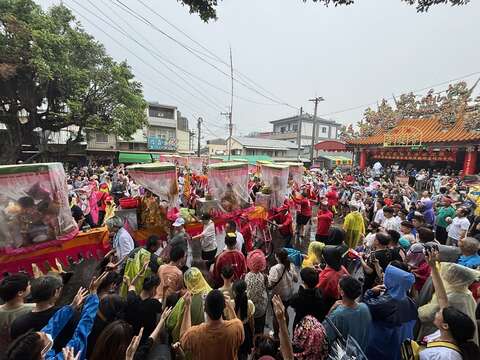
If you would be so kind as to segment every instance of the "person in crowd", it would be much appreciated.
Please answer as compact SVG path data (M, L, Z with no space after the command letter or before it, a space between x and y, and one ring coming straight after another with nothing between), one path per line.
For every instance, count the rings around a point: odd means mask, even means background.
M358 210L358 208L354 205L350 205L350 213L345 217L343 227L346 233L346 243L349 248L356 248L360 243L362 238L365 234L365 226L364 219L362 215Z
M99 296L100 301L97 313L90 333L88 336L87 348L86 353L86 358L90 359L98 339L106 327L111 323L118 320L123 320L125 316L126 300L117 294L108 294L102 297Z
M246 292L247 288L246 282L243 280L237 280L232 286L234 297L230 300L235 311L236 318L242 321L244 330L244 340L238 351L238 360L246 360L250 353L253 345L254 327L254 318L255 306L253 302L249 300Z
M234 298L233 291L232 287L233 287L235 273L233 267L229 264L225 264L222 268L220 273L223 281L223 285L219 289L224 295L228 295L232 300Z
M190 316L192 303L192 299L189 292L183 298L183 317L180 342L173 346L186 354L195 354L195 360L208 360L212 358L213 353L217 359L232 360L236 360L238 351L245 338L244 331L244 327L241 320L236 318L235 311L230 300L225 298L221 291L217 290L210 290L205 299L205 305L206 321L198 325L193 325ZM223 320L222 316L226 308L232 316L233 320Z
M382 222L380 224L382 228L386 231L390 230L394 230L398 232L400 231L400 224L401 222L397 215L395 216L393 207L385 206L383 209L384 218Z
M426 224L433 226L435 225L435 213L433 208L434 202L428 198L420 201L421 206L422 214L424 217Z
M407 254L406 261L411 270L415 277L415 283L414 288L418 294L422 289L427 280L430 276L431 270L426 260L425 253L426 246L422 243L416 243L411 246ZM419 229L424 229L423 227Z
M182 217L178 217L172 224L173 231L173 235L169 238L168 244L171 249L178 246L182 247L186 253L188 250L188 244L189 236L185 229L185 221Z
M399 240L399 244L405 251L409 251L408 250L412 244L416 241L415 237L412 233L414 227L412 223L408 221L402 221L400 224L400 232L401 236Z
M279 208L277 208L274 214L270 218L269 216L269 221L275 222L277 224L277 228L279 233L282 237L284 241L286 247L291 247L291 243L293 236L293 226L292 228L293 220L292 215L288 204L284 204Z
M31 299L35 303L35 307L28 312L16 318L11 325L10 330L10 337L14 340L29 332L30 330L39 331L47 325L49 321L60 308L56 303L60 297L63 286L61 278L56 276L48 275L32 280L31 287ZM60 332L56 334L54 345L55 352L60 352L66 345L68 341L73 335L76 324L76 320L72 315L62 328Z
M109 266L111 268L116 268L123 263L131 252L135 247L135 244L133 239L124 226L123 220L120 217L116 216L111 218L106 221L106 225L110 235L113 238L112 243L112 250L114 251L107 254L109 256L113 255L114 259Z
M341 299L335 303L327 317L331 321L324 320L323 322L330 345L337 339L338 335L337 331L330 325L330 322L334 325L346 340L349 335L355 339L362 349L366 349L368 342L372 319L370 313L368 306L364 303L356 302L362 293L362 284L358 280L351 276L345 276L340 279L339 284Z
M374 288L367 290L364 296L364 301L369 308L372 319L372 326L370 327L368 344L366 350L366 355L369 360L385 359L400 360L400 349L401 345L405 340L413 338L413 331L418 315L416 303L408 296L408 292L414 283L415 279L413 275L407 271L389 264L385 269L384 284L375 286Z
M390 237L390 242L389 247L392 251L392 259L404 262L406 258L406 252L401 246L399 242L401 235L400 233L394 230L389 230L386 232Z
M126 353L133 336L132 326L123 320L116 320L109 324L102 332L96 343L92 354L88 360L115 359L123 358L127 359Z
M377 223L373 221L369 223L367 230L367 234L364 239L363 244L367 249L369 249L373 248L373 246L375 238L376 233L380 231L380 224Z
M302 264L302 268L306 268L309 267L314 268L319 266L322 260L322 252L325 245L323 242L315 241L311 241L309 244L307 252L307 257L304 258Z
M141 251L145 252L146 257L149 257L149 267L152 273L157 273L160 265L161 260L156 254L161 246L161 239L156 235L150 235L146 241L144 247L137 247L132 250L128 255L128 259L134 259L139 252Z
M449 223L448 232L447 245L457 246L459 240L465 237L468 230L470 226L470 222L467 217L468 212L464 207L459 207L456 211L456 217L452 218L447 218L445 222Z
M332 185L334 186L330 186L329 190L326 192L325 196L327 200L328 204L329 207L333 214L335 214L337 205L338 205L339 197L336 186Z
M160 278L155 274L144 279L140 294L136 293L135 284L134 286L127 277L126 280L128 289L127 298L127 305L125 311L125 320L132 325L133 333L137 333L143 328L142 340L146 340L156 327L156 323L157 315L161 314L162 310L162 304L155 296L160 283Z
M295 317L293 323L293 329L305 316L309 315L313 316L318 320L322 322L328 312L329 308L323 298L321 289L317 288L319 279L319 275L317 271L310 267L305 267L300 272L300 276L302 281L302 285L299 288L298 292L290 299L289 304L295 311Z
M236 243L236 233L227 233L225 236L225 241L226 249L221 253L216 258L213 270L213 274L214 280L219 287L222 283L221 270L224 266L228 264L233 268L234 272L234 281L242 278L246 273L246 260L244 256L241 251L237 250Z
M71 214L77 225L79 229L82 229L85 223L85 217L83 212L81 208L77 205L76 200L73 196L70 195L68 199L70 206Z
M53 347L54 342L62 330L72 318L77 310L83 306L79 321L72 335L65 346L76 354L80 354L79 359L84 360L87 346L87 339L93 325L93 322L97 312L99 300L96 294L98 286L106 275L105 273L90 283L89 290L80 287L71 304L63 307L56 311L45 326L38 331L29 331L17 338L11 345L7 351L7 360L20 360L26 358L52 360L58 358L57 354L62 350L58 351Z
M336 246L345 244L346 236L346 235L345 231L341 228L336 226L332 226L329 231L327 240L324 245L331 245Z
M384 209L385 203L383 199L383 198L378 197L375 203L374 212L375 210L375 215L373 221L378 224L382 224L385 218L384 213Z
M215 258L217 251L217 246L215 230L215 225L209 214L203 214L202 219L203 227L203 231L198 235L192 237L192 243L199 240L201 241L202 255L202 259L208 261L213 262Z
M315 236L316 241L325 243L328 239L328 236L331 224L333 223L333 214L330 210L328 206L328 201L322 201L319 209L317 213L317 225L316 238Z
M298 280L298 276L288 257L288 252L284 249L280 249L275 253L275 257L277 264L271 267L268 276L268 286L273 295L277 295L283 300L285 308L288 308L288 304L294 293L294 285ZM278 334L278 326L274 318L274 323L273 323L275 334Z
M252 352L252 360L274 360L279 359L279 350L278 352L279 345L278 341L272 337L268 335L260 334L262 335L255 336L254 341Z
M382 232L378 232L375 237L373 246L374 250L369 255L366 261L361 256L360 258L365 277L364 284L364 291L368 290L375 286L383 283L383 274L387 266L392 260L392 251L389 247L390 241L390 236L386 233Z
M425 349L419 352L419 360L447 359L458 360L472 360L480 358L480 350L475 341L476 326L474 321L466 314L449 304L449 299L440 273L438 269L438 252L434 250L426 252L429 264L432 269L432 281L438 303L438 310L435 315L433 323L438 330L434 333L429 335L425 338L427 344Z
M308 194L306 190L304 190L299 198L294 197L294 202L300 206L300 210L297 214L296 222L297 226L297 233L300 238L305 238L305 229L306 225L310 222L312 214L312 206L309 199Z
M323 296L323 301L329 309L336 301L340 299L340 294L338 286L339 281L342 276L348 275L348 272L342 264L342 259L347 249L344 245L336 246L326 245L322 252L322 256L326 265L324 269L320 273L317 287L320 288Z
M473 237L465 237L460 239L458 243L460 249L462 254L458 260L457 263L466 267L474 269L480 269L480 257L479 253L480 247L480 241Z
M236 236L236 249L246 255L245 242L244 238L242 234L242 233L237 230L237 225L233 220L229 220L226 224L225 229L225 233L234 233Z
M161 265L158 270L158 277L160 280L161 286L157 286L156 298L162 301L168 297L172 293L179 291L184 287L183 280L183 274L181 270L185 265L186 261L186 254L184 248L181 246L176 246L171 249L170 254L170 263Z
M181 335L181 329L185 314L189 313L189 319L192 325L197 325L201 324L205 321L204 314L204 298L211 290L210 286L206 281L201 272L198 268L192 267L184 273L184 282L188 292L190 293L188 307L189 311L185 311L186 306L185 297L182 297L176 304L169 318L167 319L166 326L174 343L175 342L179 342Z
M247 266L249 271L245 276L245 280L247 287L247 296L253 303L255 307L254 318L254 335L263 334L266 320L266 315L268 303L267 288L268 290L268 278L263 272L265 271L267 266L265 256L261 250L258 249L251 252L247 255Z
M291 341L288 332L288 317L282 299L278 296L274 296L272 301L275 318L279 325L280 350L284 360L323 360L328 358L328 346L326 333L322 323L312 316L308 315L304 317L294 330L293 337Z
M441 263L440 274L446 289L449 305L460 311L468 316L474 321L476 321L475 313L476 303L471 293L468 288L473 282L479 279L479 275L476 271L454 263ZM418 315L421 322L421 326L418 337L421 340L425 336L435 332L434 322L435 316L439 309L438 297L435 293L428 304L421 306L418 310ZM478 344L477 329L475 325L475 334L474 341Z
M32 311L35 307L35 303L25 303L25 299L30 295L30 283L28 275L21 273L5 276L0 283L0 298L3 303L0 307L0 354L4 354L11 342L10 332L10 328L15 319Z
M451 199L446 197L442 197L440 202L440 206L437 211L436 219L435 236L437 240L442 244L445 245L447 241L448 235L447 228L449 224L446 220L449 218L454 218L456 213L455 209L452 205Z

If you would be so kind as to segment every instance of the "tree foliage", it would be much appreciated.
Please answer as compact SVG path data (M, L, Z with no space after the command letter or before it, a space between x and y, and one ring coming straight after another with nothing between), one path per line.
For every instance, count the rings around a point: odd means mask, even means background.
M216 8L218 4L218 0L176 0L190 8L190 13L197 13L203 21L208 22L209 20L213 20L217 19ZM426 12L433 6L443 4L449 4L452 6L459 6L468 4L471 0L399 0L416 7L417 12ZM351 5L355 3L355 0L301 0L306 3L310 1L321 4L328 7L330 5L336 6Z
M126 137L132 134L146 122L145 108L146 104L143 98L141 84L135 81L132 73L126 62L118 63L106 55L105 49L82 29L69 10L62 6L56 6L45 12L31 0L5 0L0 3L0 122L4 124L7 130L7 139L0 144L0 155L4 161L15 161L22 144L33 144L36 131L33 130L58 131L75 124L79 130L71 140L73 142L82 140L82 134L84 129L96 129Z

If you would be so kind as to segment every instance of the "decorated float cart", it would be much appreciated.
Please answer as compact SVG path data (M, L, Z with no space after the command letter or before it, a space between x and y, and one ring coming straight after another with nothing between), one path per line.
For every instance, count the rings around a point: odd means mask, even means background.
M56 257L65 262L69 256L76 257L79 251L84 250L81 243L76 246L71 242L78 233L77 225L72 217L68 200L66 177L62 164L58 163L47 163L43 164L15 165L0 166L0 272L14 272L22 269L31 273L31 263L38 261L54 264Z

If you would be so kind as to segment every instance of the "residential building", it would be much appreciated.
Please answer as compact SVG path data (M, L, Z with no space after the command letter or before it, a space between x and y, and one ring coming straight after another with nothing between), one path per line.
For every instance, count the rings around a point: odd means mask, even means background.
M89 132L87 135L87 152L94 157L100 155L100 153L113 153L108 157L113 159L118 151L125 152L135 152L174 153L172 152L186 153L190 153L190 133L188 127L188 119L180 114L176 106L162 105L156 102L150 102L146 111L148 121L148 125L141 129L139 129L129 138L118 137L112 134L107 134L100 132Z
M208 150L208 155L211 156L215 156L228 155L227 144L226 140L219 138L215 139L207 140L206 142Z
M278 140L284 140L296 142L298 141L298 131L300 115L275 120L270 122L273 126L272 133L260 133L260 137ZM341 124L334 121L316 117L315 121L316 129L314 144L322 140L333 139L338 139ZM302 117L301 142L300 142L305 152L309 153L312 140L313 120L313 116L305 113Z
M236 155L240 156L245 155L249 156L252 155L264 155L269 156L275 159L282 159L286 160L291 159L296 159L298 154L298 149L297 144L290 141L247 137L237 137L233 136L231 139L231 155ZM228 138L226 141L228 145Z

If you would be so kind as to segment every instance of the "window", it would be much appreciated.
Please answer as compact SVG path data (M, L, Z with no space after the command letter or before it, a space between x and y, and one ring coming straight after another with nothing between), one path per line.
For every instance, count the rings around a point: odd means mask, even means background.
M327 132L327 128L326 127L322 127L322 133L326 133Z
M161 118L170 119L174 119L174 110L172 109L163 108L159 107L149 107L149 115L150 117Z
M96 136L95 138L97 143L108 143L108 135L104 133L98 132L96 132Z
M280 128L280 132L283 133L287 132L286 131L286 127L284 126L283 126Z
M297 130L298 132L298 124L293 124L292 129L292 130L296 132Z

